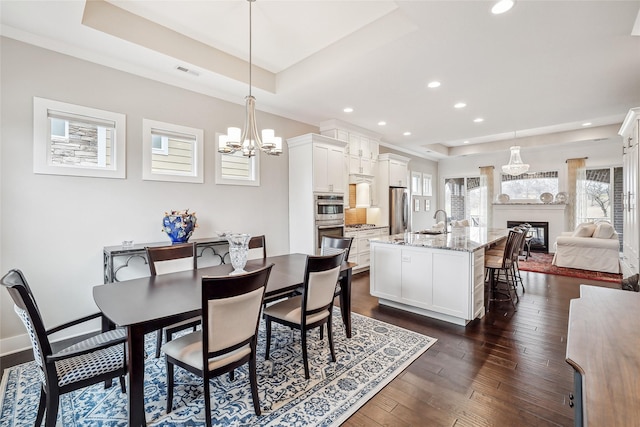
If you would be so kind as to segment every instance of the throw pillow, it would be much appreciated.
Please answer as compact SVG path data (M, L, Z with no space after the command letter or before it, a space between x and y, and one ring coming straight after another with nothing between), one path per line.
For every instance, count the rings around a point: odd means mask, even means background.
M592 223L583 223L578 225L572 235L574 237L592 237L594 232L596 228L596 225Z
M593 233L592 237L594 238L609 239L613 236L615 231L611 223L605 222L599 222L596 227Z

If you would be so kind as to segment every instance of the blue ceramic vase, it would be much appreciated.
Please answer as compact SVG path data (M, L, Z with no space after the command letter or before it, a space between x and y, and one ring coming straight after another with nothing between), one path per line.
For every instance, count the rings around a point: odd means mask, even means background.
M196 225L197 220L194 214L167 214L163 219L163 229L167 234L173 243L186 243L192 234Z

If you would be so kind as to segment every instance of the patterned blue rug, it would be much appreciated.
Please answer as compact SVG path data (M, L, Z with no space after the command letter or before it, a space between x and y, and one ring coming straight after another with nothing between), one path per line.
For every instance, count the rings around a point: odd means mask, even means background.
M338 426L431 346L435 343L435 339L353 313L352 338L346 339L340 315L337 309L334 316L334 336L337 362L331 363L327 340L320 341L317 331L310 332L308 342L309 348L310 380L304 379L299 332L273 324L272 347L273 375L269 376L269 369L263 358L265 341L264 322L261 323L258 351L258 387L262 415L257 417L253 410L246 365L236 371L235 380L231 383L227 374L212 380L212 415L214 426ZM163 357L154 359L155 333L146 336L146 346L149 356L145 365L145 407L148 424L152 426L188 426L204 425L203 380L177 367L175 373L174 409L169 415L165 413L166 399L165 366ZM122 394L116 380L113 387L106 389L100 384L63 395L61 399L57 425L65 427L107 427L127 425L127 409L126 394ZM5 370L0 387L0 427L32 426L35 419L40 387L35 363L30 362Z

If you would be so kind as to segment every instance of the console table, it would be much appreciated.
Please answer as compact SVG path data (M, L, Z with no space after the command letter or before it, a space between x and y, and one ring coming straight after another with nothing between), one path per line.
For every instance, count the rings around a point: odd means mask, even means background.
M575 406L575 426L628 426L637 425L640 418L640 325L637 320L640 312L640 293L586 285L580 285L580 298L571 300L567 341L566 360L574 369L574 392L570 397L570 406Z
M103 248L103 261L104 283L119 282L117 274L121 269L129 267L129 263L132 259L137 258L142 259L146 265L147 262L145 247L169 246L171 242L164 242L144 243L136 244L130 247L123 247L122 245L112 246L107 246ZM198 257L202 257L205 252L210 251L213 257L219 259L219 264L225 263L225 258L228 254L228 241L224 238L216 237L214 238L209 238L191 239L190 242L195 242ZM114 261L119 258L123 258L123 262L117 266Z

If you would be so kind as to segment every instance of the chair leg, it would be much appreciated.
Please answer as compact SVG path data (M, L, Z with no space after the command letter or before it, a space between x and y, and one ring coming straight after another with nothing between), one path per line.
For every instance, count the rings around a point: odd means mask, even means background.
M161 329L157 331L156 344L156 349L155 358L159 358L160 356L161 349L162 343L162 329Z
M46 395L46 406L45 427L55 427L58 411L59 399L59 395L57 390L50 390Z
M169 414L172 410L173 393L174 385L174 365L167 360L166 363L167 387L167 392L166 413Z
M46 405L46 394L45 389L41 387L40 397L38 407L36 421L34 425L36 426L40 426L42 422L45 411Z
M332 362L336 362L336 359L334 346L332 328L332 316L330 315L328 319L327 326L327 332L330 350L331 354L331 358ZM322 325L321 328L323 328Z
M210 382L207 374L204 377L204 388L205 410L205 419L207 427L211 427L212 424L211 419L211 413L210 390Z
M301 329L301 344L302 348L303 362L305 374L305 379L310 379L307 354L306 331L303 329Z
M229 379L231 382L234 381L235 377L235 370L231 370L229 373Z
M324 329L324 325L321 325L319 329L320 331L319 336L320 334L320 340L322 341L324 337L324 333L323 335Z
M256 357L255 350L254 348L253 354L249 362L249 368L250 382L252 398L255 414L260 417L261 412L258 395L257 380Z
M266 318L266 337L265 360L269 360L270 354L271 333L271 322L270 318Z
M121 390L121 391L123 394L126 393L126 387L125 378L124 376L120 376L119 379Z

